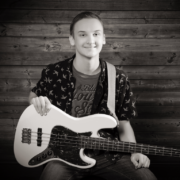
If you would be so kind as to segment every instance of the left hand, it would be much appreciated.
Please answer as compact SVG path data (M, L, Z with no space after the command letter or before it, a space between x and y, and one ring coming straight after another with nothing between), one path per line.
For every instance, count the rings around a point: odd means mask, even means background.
M134 164L136 169L143 167L145 168L149 168L150 164L150 160L149 159L146 155L139 153L132 153L131 156L131 160L133 164Z

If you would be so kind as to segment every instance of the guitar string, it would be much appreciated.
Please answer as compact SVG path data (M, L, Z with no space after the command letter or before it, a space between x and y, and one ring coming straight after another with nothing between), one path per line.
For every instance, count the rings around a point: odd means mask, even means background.
M88 141L91 140L91 139L99 142L99 141L103 142L112 143L110 142L114 143L112 142L119 143L123 143L124 145L126 144L130 145L128 144L132 144L136 146L138 145L139 146L146 146L154 148L161 148L170 150L172 149L176 151L180 151L180 149L176 149L171 147L167 147L152 145L143 144L137 143L127 142L119 141L108 139L106 139L98 137L94 137L80 136L81 137L72 136L60 135L60 137L64 137L68 138L66 137L71 137L78 140L78 139L83 138L87 138ZM41 133L44 134L49 135L51 134L45 133ZM57 138L57 134L53 134L52 132L52 135L55 135ZM51 138L49 137L43 137L46 138ZM36 133L38 132L34 132L32 133Z
M121 142L117 141L119 142L113 141L116 143L116 147L118 148L121 147L126 150L126 148L132 150L133 150L132 148L136 149L137 151L140 148L141 151L148 151L146 152L150 151L154 152L155 149L156 153L163 151L161 152L163 153L167 153L171 154L175 152L177 153L175 154L177 154L179 150L178 150L171 148L167 148L155 146L145 145L148 147L144 147L146 146L142 144L138 144L134 143L134 147L130 146L131 144L127 142ZM102 142L103 146L104 147L109 148L110 145L115 145L110 143L112 141L108 141L105 139L106 141L97 142L99 143L99 146L99 147L103 147L101 146L100 145ZM83 144L88 143L86 142L88 141L82 142L82 138L78 138L78 140L80 143L85 143ZM76 141L73 139L67 139L66 137L66 140L73 141L77 142L77 139ZM60 140L63 138L57 138L54 140ZM164 149L162 151L158 150L158 148ZM92 144L91 144L89 148L93 146ZM83 137L85 137L84 139L85 141L86 136ZM35 140L37 139L33 139L31 140ZM100 138L95 138L98 139ZM69 143L68 141L67 144ZM108 144L103 144L106 143ZM87 140L89 140L88 138ZM44 139L43 141L45 141ZM55 142L57 141L53 141ZM64 138L63 139L64 141ZM72 145L72 142L71 143ZM127 146L129 147L126 147ZM147 149L149 150L146 150Z
M154 155L163 156L172 157L176 157L180 158L180 155L174 154L167 154L157 153L159 152L155 153L153 153L149 154L151 153L142 152L142 153L150 155ZM126 152L128 151L117 150L119 151L115 151L118 152ZM135 151L130 151L132 152L128 152L131 153L135 153ZM66 145L63 146L68 147ZM87 147L86 149L88 149ZM46 145L46 144L45 143L45 145ZM72 146L71 147L72 149ZM108 150L107 149L107 151L108 151ZM153 152L154 152L154 151L153 150Z
M169 148L160 146L152 145L143 144L135 143L129 142L131 143L127 142L117 141L117 142L112 140L104 139L102 137L102 139L98 137L90 137L84 136L76 137L72 136L60 135L60 137L64 137L68 138L66 137L71 137L75 139L80 139L80 137L83 138L87 138L88 141L92 139L94 139L94 140L99 142L100 144L99 140L100 141L103 143L106 142L104 143L108 143L108 145L111 143L123 143L125 146L127 143L128 147L130 143L131 144L135 146L145 147L146 146L150 148L154 148L158 149L156 148L172 151L179 151L180 153L180 149L177 149L170 147ZM52 136L53 135L57 136L57 134L53 134L52 132ZM47 133L46 133L41 133L44 134L51 135ZM32 132L35 133L37 132Z
M157 146L142 144L135 143L133 144L134 143L125 142L119 142L119 141L116 143L120 143L118 144L123 143L125 146L126 144L124 143L127 143L128 146L131 144L135 145L136 147L138 146L143 147L147 146L148 149L148 147L151 148L155 148L157 151L157 147L159 149L163 149L163 151L166 150L166 151L170 151L170 153L173 151L180 151L180 150L172 148L168 148ZM80 136L86 138L87 138L88 142L90 140L88 139L93 139L97 141L97 139L103 143L105 142L106 144L107 142L109 147L109 143L111 145L110 143L112 142L107 140L108 139L104 139L93 137ZM70 137L74 138L79 139L79 137L69 136L61 135L59 135L64 137L68 138L66 137ZM55 135L56 137L56 134L52 134ZM33 133L35 133L34 131ZM43 134L45 134L44 132ZM48 135L50 135L49 133ZM117 141L113 141L115 142Z
M161 153L157 151L156 152L153 150L149 150L148 152L141 149L137 152L139 152L146 154L155 155L167 156L176 157L180 157L180 154L178 153L175 154L166 152L162 153ZM109 148L103 149L102 148L98 150L102 150L112 151L121 152L128 152L130 153L135 152L137 151L134 151L130 149L127 149L129 150L122 148L118 148L114 149L107 147ZM59 147L64 147L62 146L68 147L66 144L70 145L69 144L69 142L65 142L67 143L63 143L66 145L56 145ZM89 149L95 149L93 148L90 146L92 145L88 146L86 145L86 147L80 147L82 148ZM74 147L77 148L77 146L72 146L72 142L70 148ZM48 145L49 144L42 144L44 145ZM54 145L55 144L51 144L49 145ZM99 148L94 148L97 149ZM77 145L76 143L75 145Z

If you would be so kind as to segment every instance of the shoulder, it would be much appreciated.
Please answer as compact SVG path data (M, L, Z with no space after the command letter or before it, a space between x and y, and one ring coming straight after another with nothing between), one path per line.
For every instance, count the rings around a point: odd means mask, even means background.
M127 73L123 71L121 67L113 65L112 63L108 63L114 66L116 71L116 80L120 80L125 79L123 80L128 81L128 77ZM103 69L107 69L107 63L109 62L102 60L104 59L100 59L101 61L101 62Z
M62 68L67 68L70 64L73 59L73 57L69 58L68 58L62 61L56 62L57 63L48 64L44 69L43 67L43 72L44 70L46 74L53 73L51 72L58 71Z
M120 67L116 67L116 79L119 80L117 79L122 80L128 81L128 77L127 73L123 71Z

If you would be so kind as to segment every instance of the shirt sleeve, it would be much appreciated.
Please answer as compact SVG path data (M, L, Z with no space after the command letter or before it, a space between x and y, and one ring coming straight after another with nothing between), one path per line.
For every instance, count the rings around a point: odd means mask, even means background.
M49 71L48 67L47 67L43 69L41 73L41 77L39 81L37 83L35 87L34 88L33 87L31 91L35 93L38 97L41 96L47 96L47 83L48 79L47 75L48 69Z
M133 95L133 93L130 86L130 83L127 76L123 73L121 73L120 78L118 80L118 87L117 92L118 90L116 109L116 114L119 120L129 120L137 116L137 111L135 105L135 99Z

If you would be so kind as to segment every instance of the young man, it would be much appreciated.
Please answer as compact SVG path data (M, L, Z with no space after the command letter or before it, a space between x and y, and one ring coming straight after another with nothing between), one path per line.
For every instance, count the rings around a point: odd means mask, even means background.
M73 57L57 63L47 66L42 72L42 77L30 93L29 98L29 102L34 105L35 108L40 115L47 115L51 108L51 103L72 116L81 117L97 113L110 115L111 114L107 106L108 85L107 78L107 67L105 62L99 58L99 54L101 51L104 44L106 43L102 20L96 14L89 12L84 12L77 15L73 20L70 27L70 34L69 39L71 46L74 46L76 52ZM129 155L121 153L90 150L86 150L86 153L91 157L95 157L97 161L96 165L93 167L85 170L76 168L59 161L51 161L45 167L41 176L41 180L53 180L78 179L90 175L95 175L103 178L107 180L111 179L118 180L155 180L156 178L148 168L150 164L150 161L148 157L140 153L133 153ZM115 97L116 103L116 107L115 111L119 121L120 126L118 128L106 130L105 133L109 134L115 138L119 138L120 141L136 142L133 130L130 124L129 120L136 115L133 96L127 76L120 70L116 68L116 93Z

